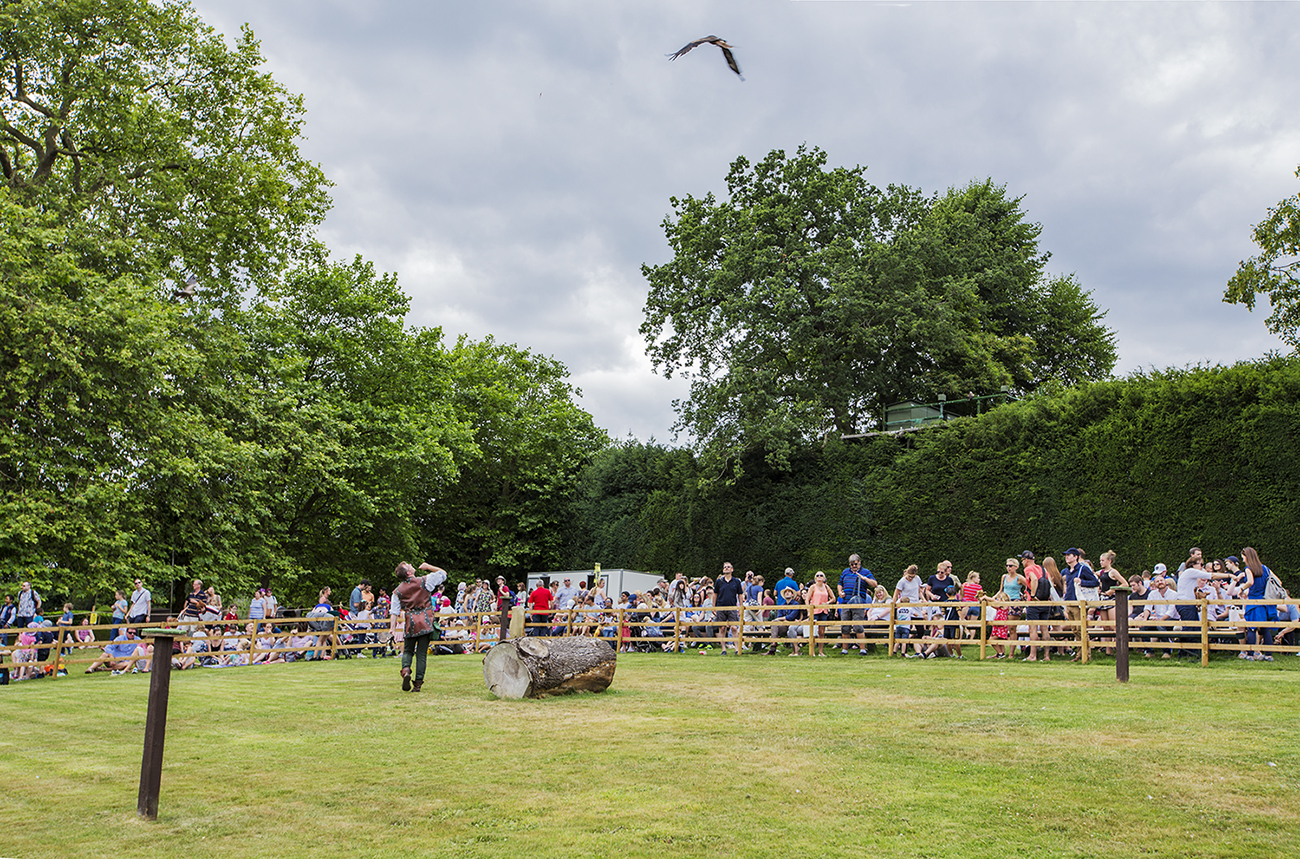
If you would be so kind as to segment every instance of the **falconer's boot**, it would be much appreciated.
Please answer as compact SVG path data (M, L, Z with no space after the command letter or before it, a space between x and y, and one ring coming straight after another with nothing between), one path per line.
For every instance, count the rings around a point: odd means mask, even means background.
M413 684L412 691L417 693L421 691L424 681L421 679L416 679Z
M402 679L402 690L407 692L411 691L412 687L411 678L410 680L411 671L409 667L403 667L400 672Z

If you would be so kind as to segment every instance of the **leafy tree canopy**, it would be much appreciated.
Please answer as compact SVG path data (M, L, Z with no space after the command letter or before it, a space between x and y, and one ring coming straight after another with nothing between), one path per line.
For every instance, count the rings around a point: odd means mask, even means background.
M574 401L579 392L567 381L567 370L560 362L496 340L472 341L462 337L447 355L451 367L452 401L469 422L473 445L457 461L461 478L443 491L429 493L430 503L419 521L427 537L425 551L460 568L484 575L554 568L563 561L572 503L577 495L578 474L593 455L609 443L608 437Z
M1266 218L1254 227L1253 238L1262 253L1240 263L1238 271L1229 282L1224 297L1224 302L1244 304L1253 310L1257 294L1267 294L1273 310L1265 322L1269 331L1279 336L1294 349L1300 349L1300 192L1270 209ZM1296 176L1300 179L1300 167L1296 167Z
M168 0L15 0L0 3L0 523L0 580L31 579L51 597L103 602L137 574L149 581L160 611L171 584L196 576L244 600L255 584L273 584L289 602L313 597L319 587L389 572L398 559L428 557L451 569L512 568L557 562L576 470L606 439L576 403L564 368L552 360L491 342L444 345L440 330L407 328L408 300L393 275L379 274L366 261L336 262L311 234L328 206L325 177L297 151L302 105L259 68L261 57L249 31L230 48L183 3ZM190 300L174 300L173 289L191 273L200 287Z
M259 48L248 29L231 48L185 4L171 0L16 0L0 5L0 166L5 188L23 204L58 211L66 224L78 220L108 238L129 240L126 251L104 261L127 270L169 274L178 281L193 273L201 280L208 301L234 300L251 284L285 269L307 243L329 204L324 175L297 151L303 104L262 71Z
M831 432L848 434L879 426L884 406L897 401L999 391L1031 392L1050 379L1071 384L1108 375L1115 361L1113 334L1101 324L1103 316L1074 278L1046 275L1047 255L1037 248L1041 226L1027 221L1019 201L989 181L926 198L919 190L891 185L883 190L866 183L863 167L826 169L826 153L801 146L793 158L775 150L756 165L738 157L727 176L728 199L672 197L673 213L662 223L674 257L666 264L641 267L650 285L642 328L654 366L669 375L679 371L691 379L691 395L678 403L678 430L691 434L715 474L735 468L745 450L763 450L772 463L786 463L795 447Z

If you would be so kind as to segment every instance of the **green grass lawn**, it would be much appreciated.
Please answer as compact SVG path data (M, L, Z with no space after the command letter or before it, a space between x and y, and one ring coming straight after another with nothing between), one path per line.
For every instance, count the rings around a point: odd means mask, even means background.
M1115 683L1113 663L1086 665L863 658L718 657L621 654L614 683L606 693L525 702L496 700L484 689L479 656L431 658L429 684L419 696L400 692L395 659L191 671L173 674L159 820L144 824L135 815L148 676L80 676L0 688L0 855L12 857L297 857L576 857L1012 857L1065 856L1272 857L1292 854L1300 827L1300 659L1199 666L1135 661L1129 685Z

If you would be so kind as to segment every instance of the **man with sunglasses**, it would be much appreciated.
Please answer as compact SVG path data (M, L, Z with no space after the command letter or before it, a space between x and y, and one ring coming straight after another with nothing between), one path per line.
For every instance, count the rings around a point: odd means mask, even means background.
M858 640L857 648L860 655L866 655L865 632L864 622L869 605L873 602L875 588L878 583L869 569L862 569L860 556L855 553L849 556L847 568L842 571L838 585L838 595L845 606L841 611L845 624L842 628L841 639L841 653L846 655L850 652L847 645L850 635Z

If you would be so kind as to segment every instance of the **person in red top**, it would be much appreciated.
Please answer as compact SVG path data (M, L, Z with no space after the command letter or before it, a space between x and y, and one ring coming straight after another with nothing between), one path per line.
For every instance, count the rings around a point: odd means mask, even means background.
M1020 557L1022 563L1021 567L1022 573L1025 577L1027 582L1031 581L1030 577L1032 576L1036 578L1042 576L1042 569L1035 561L1035 554L1031 551L1024 551Z
M549 619L552 600L552 593L543 581L529 596L529 603L533 612L530 618L530 624L540 624L540 626L530 625L526 634L533 636L542 635L548 632Z
M506 583L504 576L498 576L496 580L496 587L497 607L500 613L500 641L506 640L509 636L509 627L510 621L509 612L513 602L514 595Z

